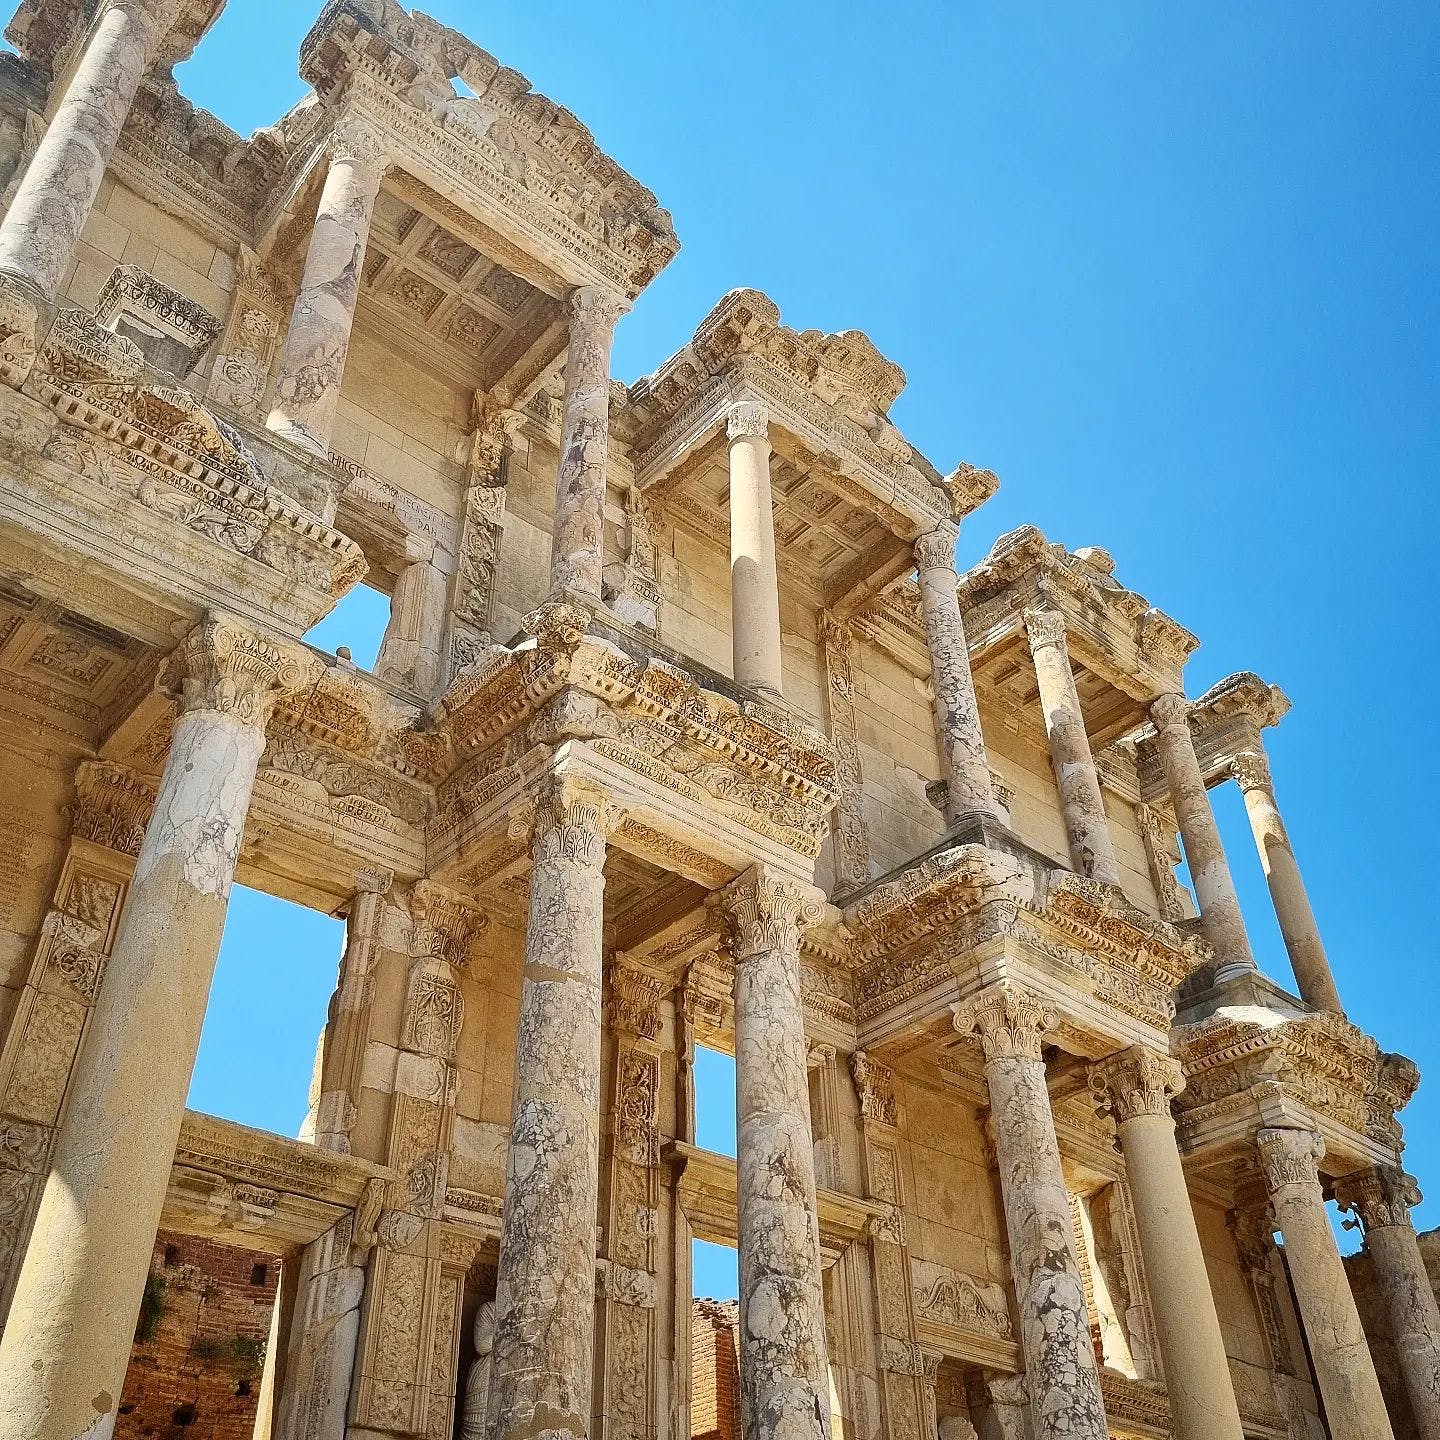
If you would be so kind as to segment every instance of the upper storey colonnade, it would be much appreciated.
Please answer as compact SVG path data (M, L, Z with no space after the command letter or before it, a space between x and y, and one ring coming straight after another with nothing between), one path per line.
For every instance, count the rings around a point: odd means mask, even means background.
M0 226L0 373L7 384L6 485L34 555L53 525L68 563L116 571L154 603L155 683L115 732L165 716L143 833L49 1120L41 1123L21 1209L29 1229L0 1352L0 1440L78 1440L111 1427L247 822L281 716L311 742L363 735L346 763L420 798L400 854L413 926L395 1114L431 1131L422 1147L397 1117L336 1273L358 1284L351 1359L332 1365L324 1401L280 1400L288 1435L421 1436L451 1420L425 1343L398 1358L374 1337L423 1289L427 1317L440 1302L465 945L518 914L523 951L496 1272L487 1435L591 1434L598 1353L617 1366L606 1305L646 1311L638 1353L655 1339L655 1270L599 1252L602 1184L617 1163L656 1170L657 1120L618 1162L601 1124L611 1040L658 1069L660 1021L605 1008L617 964L654 993L687 985L702 956L724 953L738 1078L735 1192L745 1433L779 1439L827 1434L831 1385L810 1073L835 1059L812 1048L806 974L830 967L860 1103L865 1179L851 1183L870 1260L885 1334L873 1389L898 1440L941 1361L915 1339L904 1195L882 1169L899 1142L891 1066L972 1087L987 1109L1017 1324L991 1412L1010 1436L1106 1438L1107 1373L1097 1361L1066 1146L1076 1096L1089 1096L1132 1199L1170 1429L1184 1440L1243 1440L1241 1411L1191 1191L1197 1175L1263 1255L1279 1229L1333 1440L1381 1440L1392 1432L1324 1208L1329 1193L1358 1211L1391 1306L1415 1413L1440 1436L1440 1320L1426 1300L1394 1114L1414 1088L1404 1064L1349 1026L1278 807L1261 737L1289 708L1279 691L1243 674L1190 701L1181 675L1196 638L1118 582L1104 551L1065 552L1029 527L1002 538L979 566L956 574L958 528L998 483L969 464L940 475L888 418L905 376L861 334L794 333L756 291L726 295L675 357L627 390L610 377L614 326L677 247L666 215L569 117L463 39L387 0L330 3L301 55L316 95L289 122L269 196L238 243L273 257L304 251L293 295L267 294L248 349L207 401L147 369L138 345L63 303L63 282L143 86L191 50L219 10L213 0L104 0L86 25L30 0L18 33L53 81L45 123ZM360 546L336 527L352 497L332 453L358 314L387 186L454 228L431 268L478 285L503 260L520 321L505 332L498 303L412 293L483 343L455 572L421 532L406 532L379 687L326 668L297 638L364 569ZM934 849L881 876L867 860L866 780L850 722L856 640L922 658L945 832ZM492 625L507 458L560 372L548 573L521 637L496 645ZM653 641L665 597L646 526L666 506L729 551L729 677ZM1069 865L1016 835L981 719L1007 704L1040 723ZM1300 996L1261 981L1207 787L1241 784ZM1129 803L1182 837L1198 915L1177 901L1167 848L1152 849L1158 916L1127 897L1115 817ZM320 1075L338 1153L352 1142L345 1097L364 1070L364 977L349 971ZM102 436L147 477L112 500L41 498L40 480L81 451L62 424ZM786 595L806 594L826 674L825 716L808 717L787 692ZM97 518L106 506L150 511L145 573L129 574ZM655 890L654 915L618 927L606 882ZM395 874L355 884L344 905L374 919ZM609 564L610 489L623 489L627 554ZM183 483L216 513L152 502ZM812 885L823 843L834 854L831 896ZM646 1247L662 1202L647 1191Z

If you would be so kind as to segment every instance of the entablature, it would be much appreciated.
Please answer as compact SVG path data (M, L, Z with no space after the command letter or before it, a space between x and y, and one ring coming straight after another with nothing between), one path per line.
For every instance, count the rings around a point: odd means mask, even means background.
M1199 642L1195 636L1115 579L1109 553L1091 546L1072 553L1052 543L1034 526L1025 526L997 539L988 556L960 578L959 594L977 684L1004 707L1027 716L1038 715L1038 694L1027 639L1027 618L1041 611L1060 615L1092 746L1099 750L1147 722L1149 704L1163 694L1183 693L1182 669Z

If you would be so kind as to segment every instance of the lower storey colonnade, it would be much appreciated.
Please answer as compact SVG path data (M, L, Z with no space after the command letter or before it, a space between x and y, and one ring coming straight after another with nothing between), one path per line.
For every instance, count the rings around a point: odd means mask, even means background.
M74 1440L111 1434L201 1028L247 808L273 704L302 679L287 656L223 619L202 624L178 650L167 679L182 706L126 908L79 1060L0 1351L0 1440ZM602 1170L605 863L617 813L602 790L561 773L544 782L535 814L510 1128L488 1356L486 1440L595 1434L597 1218ZM737 1134L736 1215L740 1288L737 1356L745 1437L829 1437L832 1394L801 959L801 934L821 915L818 893L755 867L713 897L734 969ZM1002 979L955 1007L955 1030L978 1041L989 1100L1031 1440L1105 1440L1110 1430L1046 1068L1058 1010L1043 997ZM1240 1414L1169 1105L1184 1079L1169 1056L1135 1046L1091 1067L1096 1104L1112 1113L1133 1207L1174 1434L1180 1440L1243 1440ZM289 1290L287 1369L274 1396L275 1440L347 1440L344 1416L374 1378L350 1369L363 1340L362 1307L388 1304L384 1275L368 1252L377 1229L400 1251L443 1206L443 1190L410 1199L415 1223L389 1209L363 1214L308 1249ZM1334 1440L1386 1440L1392 1430L1322 1200L1319 1139L1309 1130L1265 1129L1256 1145ZM1414 1185L1382 1168L1338 1186L1342 1201L1359 1211L1387 1295L1412 1405L1428 1440L1440 1411L1440 1326L1408 1217ZM418 1033L410 1041L414 1074L446 1054L444 1041ZM396 1419L349 1434L421 1434ZM345 1110L322 1074L327 1125ZM156 1045L153 1027L165 1016L168 1043ZM384 1408L366 1400L360 1409L374 1422Z

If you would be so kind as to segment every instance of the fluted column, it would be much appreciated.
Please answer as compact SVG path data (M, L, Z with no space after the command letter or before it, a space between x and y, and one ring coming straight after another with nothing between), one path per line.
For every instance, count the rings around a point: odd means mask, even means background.
M1053 1008L1025 989L1002 979L956 1006L954 1026L961 1035L978 1035L982 1049L1014 1281L1020 1309L1021 1336L1029 1387L1034 1440L1107 1440L1108 1434L1066 1188L1047 1086L1042 1046L1059 1019Z
M1190 705L1182 694L1161 695L1149 708L1157 733L1157 742L1200 913L1203 936L1218 956L1217 980L1226 980L1257 970L1250 946L1237 893L1196 754L1188 718Z
M388 163L386 141L371 125L352 116L336 123L331 142L330 165L319 204L303 274L279 364L274 405L266 427L319 456L327 457L345 370L366 249L376 201Z
M745 1440L828 1440L830 1405L814 1164L800 976L801 922L818 918L816 893L776 880L757 867L721 895L735 967L735 1011L740 1339L739 1367Z
M0 1349L0 1440L86 1440L111 1433L184 1110L248 805L274 697L302 677L298 663L231 621L207 621L186 638L172 660L172 676L182 687L182 708L114 947L77 1060L53 1158Z
M86 223L139 86L180 8L180 0L109 0L101 8L76 69L25 172L0 231L0 271L33 286L47 302L55 301L76 245Z
M1168 1056L1136 1046L1094 1067L1091 1088L1101 1109L1113 1111L1133 1202L1145 1273L1152 1302L1176 1440L1242 1440L1243 1431L1208 1273L1180 1158L1169 1100L1185 1087L1181 1066Z
M570 331L565 370L565 392L553 528L551 595L557 599L567 593L600 602L604 556L604 513L609 436L610 359L615 325L630 306L623 298L595 286L581 286L569 296Z
M1422 1198L1414 1179L1397 1166L1376 1166L1346 1177L1336 1187L1338 1203L1358 1215L1379 1291L1383 1297L1410 1404L1419 1432L1418 1440L1440 1440L1440 1313L1409 1212Z
M600 793L569 780L552 780L537 816L515 1065L515 1085L498 1269L489 1433L493 1440L533 1440L533 1436L583 1437L589 1433L592 1403L601 1064L603 869L606 853L605 803Z
M1283 820L1276 804L1270 771L1265 754L1251 751L1237 755L1232 770L1243 795L1247 813L1300 996L1312 1007L1343 1015L1343 1009L1320 933Z
M945 791L945 819L951 828L966 814L978 812L999 817L978 709L963 620L958 602L955 551L958 528L946 525L918 539L914 547L923 618L932 671L934 707Z
M391 600L391 614L374 667L377 676L429 698L439 690L444 672L443 650L449 582L446 574L434 562L434 543L414 536L407 542L407 563L398 578Z
M779 697L783 692L782 645L770 470L771 448L768 409L757 400L734 404L726 418L729 447L733 674L738 684Z
M1316 1165L1325 1152L1322 1138L1310 1129L1268 1128L1260 1131L1256 1141L1276 1223L1281 1233L1289 1269L1333 1440L1393 1440L1393 1433L1362 1325L1330 1223Z
M1056 611L1043 610L1026 613L1025 626L1035 666L1045 726L1073 865L1078 873L1112 884L1119 884L1119 872L1111 840L1098 773L1093 758L1067 646L1064 617Z

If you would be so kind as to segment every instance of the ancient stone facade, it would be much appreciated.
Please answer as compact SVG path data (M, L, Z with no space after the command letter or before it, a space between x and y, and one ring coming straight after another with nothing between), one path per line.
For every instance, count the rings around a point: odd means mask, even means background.
M307 100L246 141L183 99L173 78L224 0L22 0L0 60L0 766L0 1440L113 1437L158 1231L279 1259L278 1293L256 1397L256 1435L274 1440L673 1440L691 1433L691 1240L738 1247L738 1407L746 1440L1145 1437L1388 1440L1393 1428L1328 1218L1335 1199L1359 1219L1415 1434L1440 1440L1440 1327L1413 1230L1399 1121L1419 1074L1350 1023L1280 812L1262 738L1289 702L1250 673L1189 696L1184 671L1198 639L1123 583L1105 550L1068 551L1025 526L957 576L954 539L999 481L970 463L937 469L889 418L906 378L862 333L792 329L758 291L725 294L669 361L628 386L611 375L613 328L679 248L668 213L565 111L473 42L392 0L329 0L300 52ZM304 1138L274 1137L184 1109L229 894L236 880L347 920ZM1233 781L1243 789L1290 959L1255 954L1207 791ZM361 578L390 597L390 621L373 674L303 638ZM696 1145L696 1046L737 1056L737 1157Z

